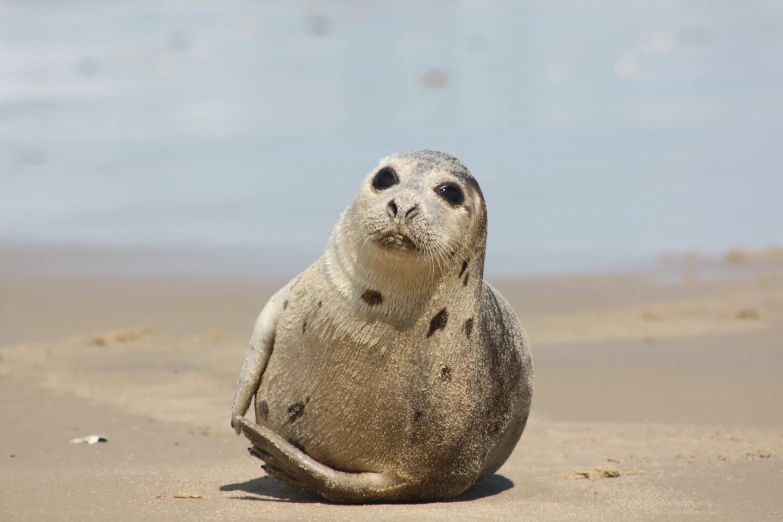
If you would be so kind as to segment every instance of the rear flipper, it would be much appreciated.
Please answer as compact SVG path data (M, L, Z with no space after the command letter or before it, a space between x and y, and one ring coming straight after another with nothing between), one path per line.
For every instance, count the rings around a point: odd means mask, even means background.
M349 473L334 470L313 459L269 429L261 426L243 417L237 417L236 424L254 445L249 452L265 462L263 469L281 482L301 491L319 496L329 501L343 503L366 503L402 499L411 489L401 478L388 474L372 472Z

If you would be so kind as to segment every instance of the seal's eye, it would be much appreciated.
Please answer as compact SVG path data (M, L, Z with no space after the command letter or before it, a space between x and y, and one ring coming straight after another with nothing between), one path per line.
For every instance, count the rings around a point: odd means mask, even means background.
M435 188L435 192L451 204L458 205L464 202L464 195L459 186L453 183L445 183Z
M377 190L384 190L398 183L398 179L394 170L390 167L384 167L377 172L372 181L373 188Z

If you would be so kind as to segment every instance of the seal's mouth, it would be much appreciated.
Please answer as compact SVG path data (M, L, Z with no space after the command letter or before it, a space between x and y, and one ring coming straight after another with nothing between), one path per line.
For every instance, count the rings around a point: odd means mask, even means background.
M389 232L382 235L377 241L382 247L397 248L404 250L416 250L418 249L415 243L407 236L399 232Z

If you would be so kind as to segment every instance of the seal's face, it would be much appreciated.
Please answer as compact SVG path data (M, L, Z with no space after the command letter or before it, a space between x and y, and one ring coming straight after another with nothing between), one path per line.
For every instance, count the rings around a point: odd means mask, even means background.
M477 183L467 169L455 158L446 154L432 151L416 151L384 158L367 177L358 192L352 206L353 219L360 221L361 228L366 235L363 243L400 255L424 256L439 264L461 252L475 247L475 239L486 227L483 198Z

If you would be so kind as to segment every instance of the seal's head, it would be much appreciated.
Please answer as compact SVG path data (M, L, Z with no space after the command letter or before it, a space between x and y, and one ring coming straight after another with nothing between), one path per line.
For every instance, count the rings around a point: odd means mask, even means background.
M382 314L400 328L413 324L421 314L425 314L433 296L456 292L479 292L482 279L487 229L487 215L482 192L470 172L456 157L440 152L422 150L392 155L381 160L361 184L353 200L337 222L325 252L325 267L327 278L349 302L364 302L372 314Z
M380 249L388 256L416 256L440 265L466 251L474 251L486 234L486 212L482 193L478 184L469 171L457 158L441 152L422 150L392 155L381 160L361 185L344 219L351 221L351 228L359 231L361 237L356 238L362 248L369 247Z

